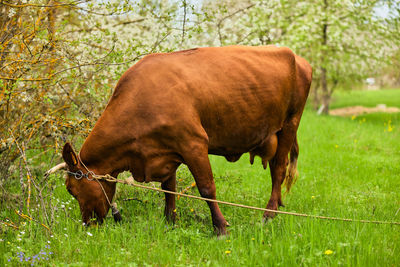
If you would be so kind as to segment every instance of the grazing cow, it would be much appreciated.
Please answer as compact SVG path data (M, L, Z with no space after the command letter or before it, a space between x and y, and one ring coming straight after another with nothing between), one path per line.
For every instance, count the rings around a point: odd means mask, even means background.
M249 152L251 164L256 156L261 157L264 169L269 163L272 180L272 193L266 208L276 210L282 205L281 194L281 184L286 178L287 190L291 185L296 171L298 146L296 134L310 88L312 70L307 61L296 55L288 48L271 46L254 47L238 46L199 48L169 53L159 53L146 56L122 75L105 110L84 143L79 154L75 154L70 144L65 144L62 155L70 174L66 181L67 190L79 201L83 222L88 223L91 217L95 216L101 221L106 215L110 206L108 199L112 200L117 184L104 181L98 182L91 180L87 169L96 174L109 174L115 177L123 171L129 170L136 181L145 182L158 181L163 189L176 191L176 170L181 163L186 164L191 172L202 197L216 199L216 190L208 154L222 155L229 161L237 161L243 153ZM227 223L216 202L207 202L211 212L213 226L218 234L225 234ZM175 220L175 196L166 193L165 215L171 220ZM77 179L70 173L88 173L86 179ZM275 215L271 212L265 212L264 217L269 218Z

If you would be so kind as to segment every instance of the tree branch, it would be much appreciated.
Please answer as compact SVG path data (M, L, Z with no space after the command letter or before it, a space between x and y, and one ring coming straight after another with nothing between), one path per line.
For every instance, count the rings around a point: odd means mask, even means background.
M183 0L183 8L184 14L182 26L182 31L181 46L182 46L184 41L185 35L186 18L187 14L187 4L186 0Z
M83 1L81 1L70 3L61 3L50 5L31 4L30 3L22 4L13 4L2 0L1 3L1 4L14 8L18 8L33 7L40 8L47 7L45 8L54 7L76 6L78 4L83 3Z
M218 35L220 43L221 46L222 44L222 36L221 31L222 25L225 20L234 16L239 13L246 11L251 8L255 6L257 4L251 4L247 6L237 10L234 12L226 16L219 20L219 22L217 24Z

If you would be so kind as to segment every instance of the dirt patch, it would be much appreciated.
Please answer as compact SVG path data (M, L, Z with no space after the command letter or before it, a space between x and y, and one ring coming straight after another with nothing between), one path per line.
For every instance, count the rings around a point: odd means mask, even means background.
M355 106L336 109L330 110L329 113L330 115L339 116L345 116L343 117L349 116L353 116L353 115L357 116L365 114L380 112L389 113L393 113L400 112L400 109L396 107L388 107L384 104L380 104L375 107L371 107Z

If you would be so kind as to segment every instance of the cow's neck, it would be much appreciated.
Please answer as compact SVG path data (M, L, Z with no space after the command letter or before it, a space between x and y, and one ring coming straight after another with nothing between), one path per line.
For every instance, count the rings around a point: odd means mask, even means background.
M101 137L90 134L88 138L85 141L82 147L80 152L80 156L82 161L88 168L90 170L97 174L101 175L108 174L115 176L121 172L129 169L129 164L123 156L126 149L122 146L113 141L112 136L106 136Z
M131 117L126 115L126 110L120 108L123 106L112 100L115 98L112 98L90 134L85 141L81 149L81 158L88 168L97 174L104 174L117 175L121 172L131 168L136 158L131 156L135 154L135 131L134 122Z

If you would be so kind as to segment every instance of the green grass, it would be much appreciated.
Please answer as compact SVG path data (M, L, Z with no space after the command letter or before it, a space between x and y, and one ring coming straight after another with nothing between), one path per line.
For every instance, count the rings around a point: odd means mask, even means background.
M400 266L400 226L381 225L328 221L280 215L268 223L262 223L262 212L220 205L221 210L231 225L228 237L219 239L213 234L209 211L206 202L182 198L177 201L178 222L174 225L167 224L163 217L164 200L162 194L141 190L120 185L117 194L124 222L116 225L110 217L102 226L85 228L81 225L78 204L65 190L62 179L52 176L55 188L54 199L56 223L52 227L52 235L36 223L19 224L19 231L3 225L0 246L0 266L19 266L18 252L23 252L26 257L37 255L42 250L47 253L43 259L36 261L38 266L143 266L148 265L193 266L298 266ZM318 116L310 111L305 111L298 134L300 147L299 166L300 177L290 193L284 200L286 206L283 210L318 215L373 220L400 221L400 114L371 114L354 118ZM248 155L244 155L237 163L228 163L224 158L211 156L210 160L213 168L219 199L243 204L265 207L270 195L271 185L269 171L263 170L260 160L256 160L255 165L249 165ZM400 91L337 93L335 106L360 104L370 106L380 103L395 105L394 100L400 98ZM181 190L194 180L184 165L178 172L178 185ZM19 218L10 210L1 210L1 218L7 217L18 223ZM142 201L121 201L128 197L134 197ZM197 189L193 189L190 193L198 195ZM324 253L329 250L334 252L328 256ZM390 119L391 131L388 125Z
M332 97L332 101L331 108L338 108L350 106L354 106L359 105L369 107L374 107L378 104L385 104L389 107L400 107L400 89L387 89L383 90L370 91L360 90L355 90L351 91L347 90L341 90L335 91Z

